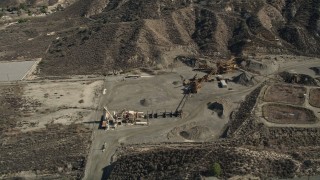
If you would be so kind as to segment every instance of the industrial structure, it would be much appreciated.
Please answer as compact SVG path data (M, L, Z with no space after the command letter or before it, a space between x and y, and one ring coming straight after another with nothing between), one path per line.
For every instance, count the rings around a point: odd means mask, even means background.
M101 128L106 129L114 128L112 129L114 129L124 123L129 124L144 125L148 125L148 121L146 121L146 116L144 112L142 112L127 110L125 109L119 112L113 111L112 113L106 108L108 107L104 107L103 115L101 123Z
M122 124L129 125L149 125L149 119L156 119L161 117L164 118L171 118L178 117L182 118L182 110L185 103L187 99L186 94L184 97L177 108L173 113L173 111L167 112L168 111L160 112L154 112L152 111L151 113L147 112L146 114L143 112L134 111L123 109L124 110L118 112L114 111L110 112L107 108L108 107L104 107L103 115L101 119L100 125L101 129L109 130L111 129L115 129L119 126L124 125Z

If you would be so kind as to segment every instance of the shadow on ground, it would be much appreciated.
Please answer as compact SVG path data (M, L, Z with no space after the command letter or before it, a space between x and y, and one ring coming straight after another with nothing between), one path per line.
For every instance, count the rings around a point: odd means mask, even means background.
M109 165L104 168L103 169L103 174L101 178L101 180L105 180L109 179L109 178L114 167L114 163L113 163Z

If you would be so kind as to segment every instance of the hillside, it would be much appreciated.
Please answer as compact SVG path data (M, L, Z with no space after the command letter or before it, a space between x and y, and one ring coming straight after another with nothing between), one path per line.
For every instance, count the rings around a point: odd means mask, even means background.
M55 25L61 27L62 21L66 24L65 30L59 29L49 42L40 46L50 47L46 54L41 50L44 60L39 66L43 75L79 74L101 74L111 69L125 69L144 66L155 66L159 64L164 67L168 67L177 55L194 56L203 56L213 59L220 59L227 58L231 55L244 56L258 54L295 54L313 56L319 55L319 33L319 2L313 0L299 1L269 0L249 0L243 1L229 0L225 1L175 0L125 0L79 0L64 10L41 19L36 20L38 27L47 20L53 21L47 29L47 32L55 31ZM16 58L10 54L10 59ZM25 27L29 28L26 22ZM52 68L57 66L62 68Z
M1 0L0 3L0 7L10 7L19 6L20 4L24 4L35 7L36 6L46 5L46 6L50 5L49 6L53 5L57 3L64 3L69 1L67 0Z

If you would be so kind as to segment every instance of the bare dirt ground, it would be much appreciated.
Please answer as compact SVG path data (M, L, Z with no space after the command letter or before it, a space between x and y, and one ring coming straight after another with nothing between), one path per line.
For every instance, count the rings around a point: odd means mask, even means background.
M320 108L320 89L318 88L312 88L314 89L310 89L309 101L310 105L314 106L315 107Z
M264 100L270 102L279 102L296 105L301 105L304 103L305 99L304 93L305 95L306 93L306 88L302 87L289 85L276 84L269 87L264 96Z
M42 105L33 112L31 112L18 123L18 127L23 131L29 131L37 129L44 128L48 124L55 124L59 123L67 125L74 123L80 123L86 121L92 121L91 116L92 112L96 106L95 102L97 101L96 97L100 92L103 81L79 81L77 82L50 82L28 83L25 87L24 97L35 100Z
M268 104L263 106L263 115L265 119L270 122L284 124L300 124L315 123L317 119L312 111L308 109L286 105L274 104Z
M0 109L1 113L0 127L1 159L0 178L18 178L41 179L51 178L82 179L87 156L90 147L91 129L85 124L93 122L94 117L98 91L101 92L101 88L103 81L90 80L70 81L69 82L56 80L55 81L45 80L36 81L22 82L10 85L1 84L0 89L1 93L0 98L0 102L2 105Z

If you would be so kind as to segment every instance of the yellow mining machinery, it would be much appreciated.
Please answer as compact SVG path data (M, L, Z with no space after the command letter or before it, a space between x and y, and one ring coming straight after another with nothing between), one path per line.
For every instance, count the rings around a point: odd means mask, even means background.
M202 87L202 83L204 82L208 82L209 81L211 76L217 73L216 72L214 69L210 69L212 70L207 74L200 78L197 78L197 74L192 78L189 80L185 80L183 81L183 85L188 87L188 93L197 93L200 88Z
M231 72L237 69L237 64L235 60L235 58L231 58L230 60L226 61L218 61L217 64L217 74L222 74L226 73Z

